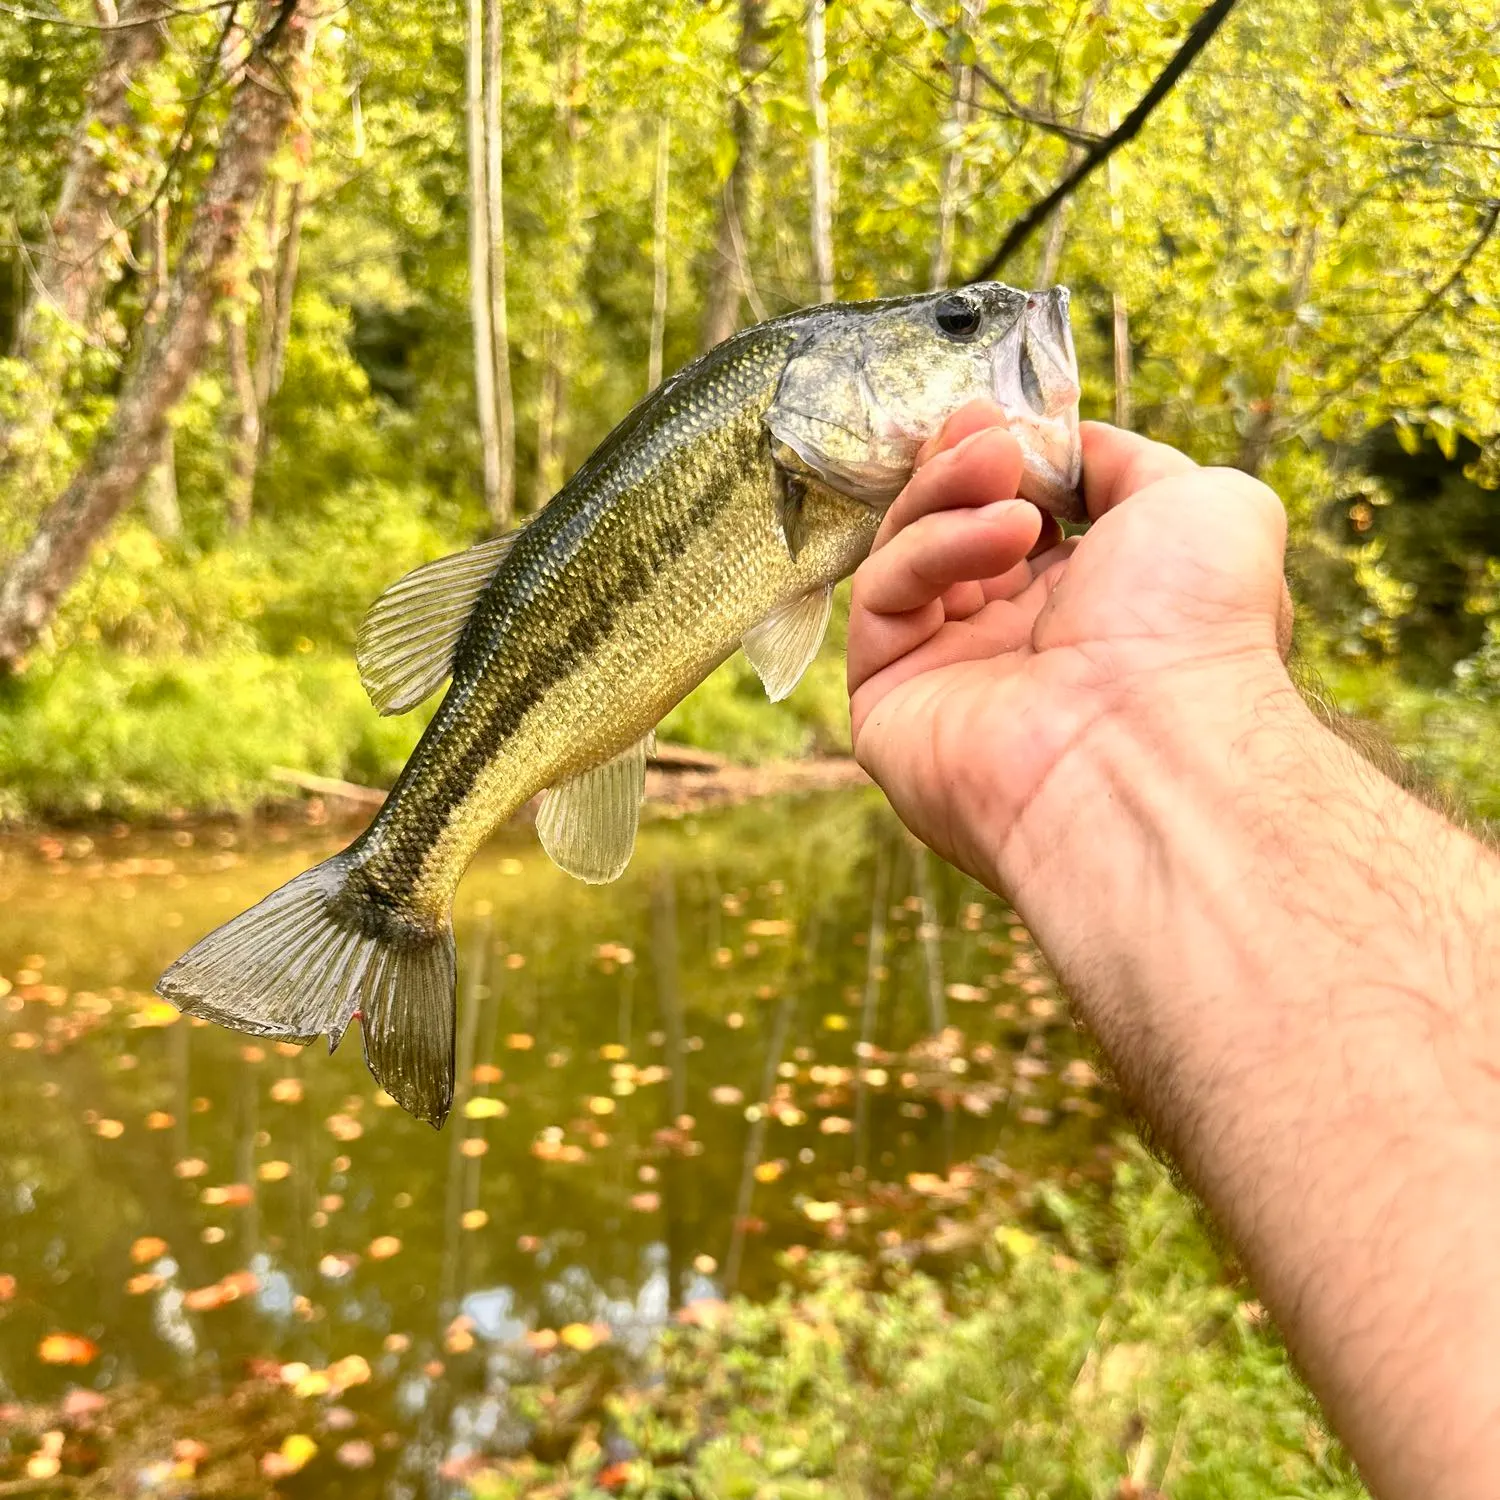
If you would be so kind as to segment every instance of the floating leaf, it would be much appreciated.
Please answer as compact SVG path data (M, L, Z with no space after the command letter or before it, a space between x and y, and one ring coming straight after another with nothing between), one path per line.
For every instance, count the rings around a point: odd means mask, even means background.
M483 1085L492 1085L503 1081L503 1070L494 1064L482 1063L474 1066L471 1076L473 1082Z
M47 1364L82 1366L91 1363L99 1354L98 1346L90 1340L82 1336L68 1333L54 1333L42 1338L37 1349L38 1357Z
M254 1200L254 1189L247 1183L233 1183L225 1185L211 1186L203 1189L200 1194L200 1201L207 1206L218 1206L241 1207L247 1206Z
M464 1106L464 1116L471 1120L503 1118L508 1112L507 1104L498 1099L488 1096L471 1098Z
M164 1283L164 1277L155 1273L148 1272L139 1274L128 1279L125 1286L128 1295L144 1295L160 1288Z
M563 1327L559 1332L558 1337L563 1344L576 1352L586 1352L609 1340L610 1336L609 1326L604 1323L585 1324L581 1323L572 1323Z
M276 1182L284 1180L291 1174L291 1164L283 1160L269 1160L259 1164L257 1171L258 1178L264 1182Z
M467 1211L462 1214L460 1220L461 1227L466 1230L476 1230L484 1227L488 1222L489 1215L485 1210L476 1208Z
M94 1129L96 1134L104 1139L117 1139L125 1133L125 1127L122 1121L108 1118L102 1118L95 1122Z
M464 1139L460 1144L459 1148L460 1154L468 1158L476 1158L485 1155L489 1149L489 1142L481 1136L475 1136Z
M354 1439L344 1443L336 1450L335 1459L345 1467L353 1469L367 1469L374 1464L376 1455L372 1443L362 1439Z
M654 1191L644 1191L632 1195L629 1200L629 1207L634 1211L646 1213L656 1212L660 1205L660 1194Z
M548 1329L531 1330L523 1335L524 1342L535 1352L544 1353L554 1350L558 1345L559 1337L556 1331Z
M832 1223L842 1217L844 1212L842 1206L834 1201L807 1200L802 1205L802 1212L809 1221L818 1224Z
M197 1178L208 1171L208 1163L199 1158L186 1158L176 1162L173 1169L176 1176L185 1180Z
M164 1239L154 1236L145 1236L135 1239L130 1250L130 1257L135 1264L143 1265L166 1254L169 1247Z
M758 1164L754 1170L755 1181L762 1183L769 1183L774 1182L780 1178L784 1171L784 1163L780 1161L766 1161Z
M170 1128L175 1124L175 1117L166 1111L154 1110L147 1114L144 1120L144 1125L147 1130L158 1131Z
M366 1252L372 1260L383 1260L395 1256L401 1250L401 1241L397 1236L385 1235L373 1239Z
M324 1125L334 1137L341 1142L351 1142L360 1138L363 1133L363 1127L360 1122L347 1113L339 1112L328 1117Z
M271 1099L280 1103L293 1103L300 1102L304 1095L304 1087L301 1079L294 1077L283 1077L274 1081L269 1090Z
M846 1117L834 1116L828 1116L821 1120L819 1128L821 1133L828 1135L847 1135L852 1133L854 1129L854 1122Z

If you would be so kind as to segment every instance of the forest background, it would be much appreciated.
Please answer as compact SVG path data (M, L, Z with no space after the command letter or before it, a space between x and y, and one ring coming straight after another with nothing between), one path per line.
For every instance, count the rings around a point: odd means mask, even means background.
M409 0L165 3L152 0L0 5L0 672L0 817L67 817L243 809L286 790L281 771L388 785L425 718L379 719L362 696L351 646L363 610L395 576L534 511L646 390L738 325L813 301L892 295L960 281L986 266L1012 226L1129 113L1187 36L1199 10L1178 0L919 1L479 0L439 8ZM1219 0L1224 26L1140 129L1009 256L998 273L1018 285L1070 284L1087 415L1115 418L1209 462L1239 464L1276 486L1291 512L1300 651L1344 707L1377 717L1430 774L1500 816L1500 2ZM772 707L738 658L673 714L667 734L747 759L841 748L847 735L839 631L791 701Z

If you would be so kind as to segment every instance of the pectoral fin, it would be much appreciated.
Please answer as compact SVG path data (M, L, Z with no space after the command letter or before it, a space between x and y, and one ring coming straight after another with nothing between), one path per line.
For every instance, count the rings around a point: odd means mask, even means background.
M831 614L832 586L814 589L774 611L742 637L742 648L763 683L772 702L780 701L791 693L820 648Z
M620 755L544 792L536 823L540 843L551 859L564 871L588 883L607 883L621 876L632 855L644 790L646 761L654 746L654 731Z
M481 593L495 575L519 532L515 531L418 567L395 582L375 601L362 622L356 641L356 658L362 682L374 706L383 716L406 712L428 697L451 672L456 645Z

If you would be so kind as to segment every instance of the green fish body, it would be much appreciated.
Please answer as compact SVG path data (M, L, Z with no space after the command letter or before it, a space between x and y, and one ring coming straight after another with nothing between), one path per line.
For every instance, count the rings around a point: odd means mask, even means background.
M567 871L592 882L618 877L631 857L653 730L668 711L741 645L776 698L788 694L822 642L833 586L866 556L885 508L909 476L917 447L969 398L1001 399L1029 457L1023 493L1069 518L1078 516L1077 385L1063 291L1040 297L989 284L930 296L806 310L741 332L689 366L638 405L545 508L514 532L408 574L376 602L359 635L360 674L381 712L406 711L452 677L446 696L379 813L351 845L202 940L163 974L157 989L185 1010L255 1034L336 1042L357 1016L373 1074L408 1111L441 1125L452 1099L455 953L449 912L460 878L480 844L539 792L538 833L548 853Z

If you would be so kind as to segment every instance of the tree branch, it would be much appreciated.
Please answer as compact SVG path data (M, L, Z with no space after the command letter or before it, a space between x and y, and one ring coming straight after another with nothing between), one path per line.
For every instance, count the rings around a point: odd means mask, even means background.
M1382 362L1396 345L1443 302L1486 246L1500 225L1500 199L1488 201L1477 235L1447 277L1425 297L1421 304L1399 323L1342 383L1326 393L1302 416L1278 433L1278 437L1301 431L1314 421L1337 399L1348 391Z
M998 271L1066 198L1098 167L1139 133L1149 116L1214 36L1238 0L1214 0L1199 16L1169 63L1117 128L1091 145L1077 165L1065 175L1053 189L1014 223L999 247L970 279L976 281L988 279Z

